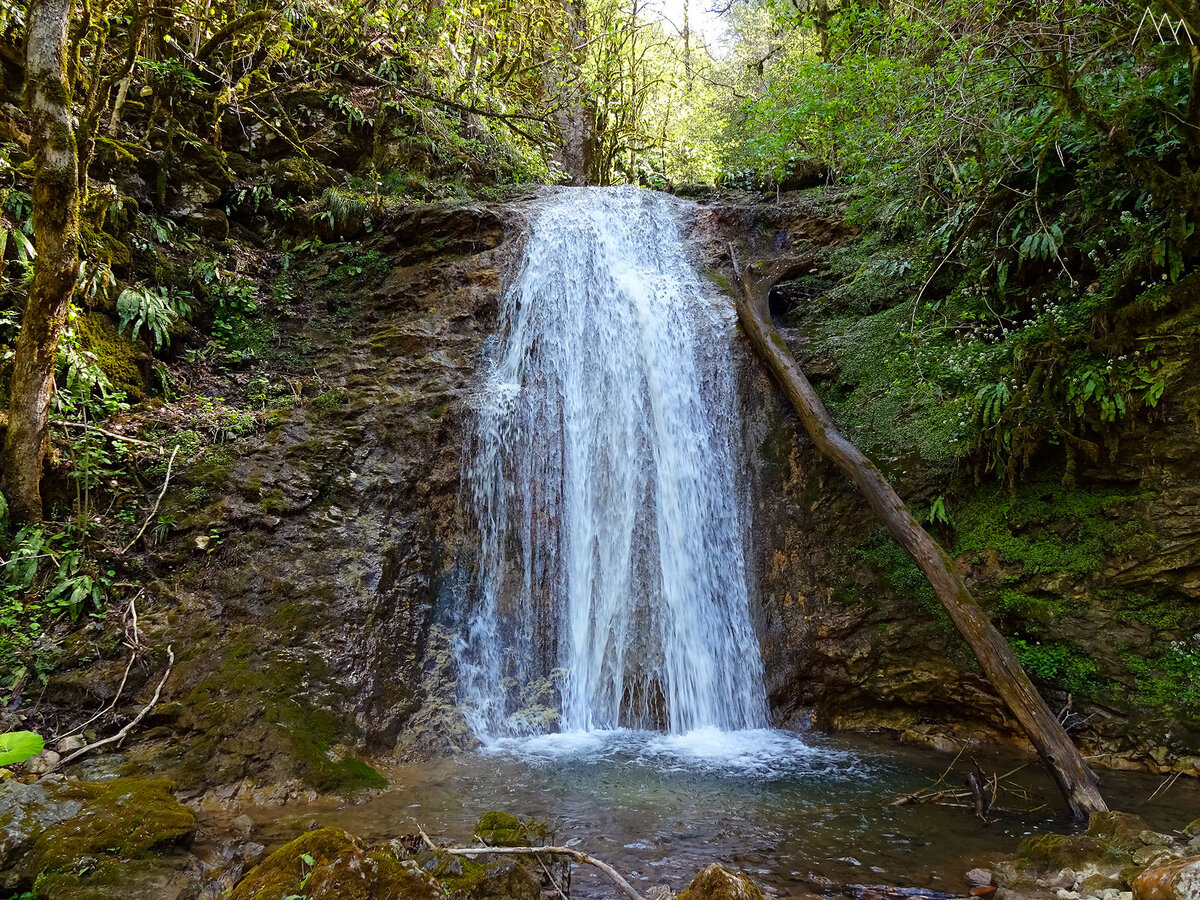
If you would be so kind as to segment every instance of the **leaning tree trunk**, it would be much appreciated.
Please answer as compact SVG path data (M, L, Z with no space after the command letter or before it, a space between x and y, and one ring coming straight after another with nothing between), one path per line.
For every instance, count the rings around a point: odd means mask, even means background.
M47 442L47 430L57 347L64 325L78 269L78 191L76 147L66 75L68 25L72 12L72 0L32 0L27 17L26 100L32 126L30 148L36 164L32 197L34 236L38 253L13 360L8 425L2 456L3 488L16 522L41 520L40 483Z
M856 446L841 435L819 397L770 321L766 295L776 279L768 278L756 288L741 272L736 272L742 288L736 304L742 326L758 354L784 392L820 453L839 467L854 482L893 538L915 560L958 630L973 651L990 683L1022 726L1057 783L1075 819L1084 821L1091 813L1107 809L1096 777L1026 674L1005 638L1000 634L954 570L949 556L917 521L880 471Z

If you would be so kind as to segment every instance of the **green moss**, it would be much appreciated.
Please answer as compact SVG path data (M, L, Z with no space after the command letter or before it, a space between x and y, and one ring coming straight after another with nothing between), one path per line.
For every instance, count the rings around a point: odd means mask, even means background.
M1010 588L1002 588L997 592L989 605L1005 617L1020 620L1027 628L1031 625L1049 625L1064 609L1065 603L1061 597L1037 595Z
M915 603L928 618L936 622L944 629L950 631L954 630L953 624L923 574L909 555L891 539L881 527L877 527L864 545L852 552L866 562L887 580L892 589L901 597Z
M829 354L836 360L839 375L835 383L821 387L822 398L847 436L874 458L884 460L913 447L931 470L947 471L970 449L964 420L967 400L949 398L922 374L913 357L909 340L903 335L909 326L906 309L900 306L872 315L835 318L821 322L813 331L812 351Z
M1145 494L1111 490L1066 489L1056 482L1023 483L1011 496L980 490L956 504L958 531L954 551L958 554L995 550L1004 563L1020 565L1026 575L1056 572L1087 574L1102 569L1107 560L1118 553L1125 538L1141 529L1126 508L1135 501L1144 498Z
M262 495L261 506L266 512L274 514L280 514L288 512L292 509L292 505L286 499L281 488L274 488L267 491Z
M1125 691L1127 700L1151 713L1167 715L1182 722L1200 722L1200 640L1193 636L1189 639L1154 643L1143 653L1123 653L1122 660L1132 676L1132 683Z
M736 296L734 285L727 275L719 270L715 269L709 269L705 273L709 280L715 284L723 293L732 298Z
M1086 696L1095 696L1107 692L1110 683L1100 675L1096 662L1084 652L1066 642L1049 640L1045 641L1014 639L1011 642L1018 659L1032 678L1045 684Z
M101 312L86 312L77 316L74 328L81 349L94 355L96 364L114 386L124 390L131 400L143 399L147 392L147 386L140 363L149 357L132 339L118 332L114 322Z
M104 152L110 153L114 158L123 162L136 164L139 160L137 153L141 148L136 145L128 143L102 135L97 135L93 138L96 145L97 153Z
M192 466L188 473L188 478L193 483L215 489L219 488L226 483L237 460L237 455L231 447L223 444L208 449L197 463Z
M537 846L543 844L549 839L550 833L546 825L536 820L522 820L511 814L501 811L489 811L480 818L474 829L474 837L491 846Z
M676 900L764 900L764 893L750 878L743 873L733 871L715 863L708 866L695 876L684 891L677 895Z
M410 863L405 863L382 851L369 851L351 835L337 828L321 828L304 834L273 853L242 880L229 895L229 900L278 900L291 896L314 900L370 900L385 897L395 900L434 900L444 895L433 879Z
M1042 834L1028 837L1019 846L1017 862L1019 866L1046 872L1057 872L1064 868L1080 869L1087 863L1121 866L1134 863L1132 855L1114 844L1089 834L1077 835Z
M349 754L335 754L335 747L356 742L356 729L332 711L317 704L308 687L311 681L327 681L324 663L316 656L301 657L294 653L262 645L264 637L249 626L234 633L214 661L204 660L209 669L184 700L191 729L209 735L209 742L191 741L188 768L205 767L207 780L232 780L242 775L236 768L214 774L210 760L218 754L236 766L241 742L246 742L245 753L258 755L266 751L287 759L288 767L308 785L320 791L343 794L385 786L387 781L376 770Z
M27 873L43 884L59 873L86 878L87 873L80 873L80 862L86 858L96 861L110 858L124 862L144 858L158 851L189 842L195 833L196 823L194 814L175 800L171 793L172 783L166 779L144 778L119 778L112 781L80 784L77 789L89 796L86 807L76 816L50 827L37 838L32 852L23 865Z
M1156 630L1180 630L1190 623L1196 621L1200 611L1196 604L1188 603L1177 596L1159 597L1149 597L1137 594L1127 594L1115 603L1118 609L1118 618L1123 621L1139 623Z
M82 221L80 225L80 240L86 251L89 258L107 263L110 266L124 266L129 265L132 259L131 250L125 242L86 221Z
M315 397L312 401L313 408L322 415L327 415L337 411L348 403L350 397L344 390L330 390Z

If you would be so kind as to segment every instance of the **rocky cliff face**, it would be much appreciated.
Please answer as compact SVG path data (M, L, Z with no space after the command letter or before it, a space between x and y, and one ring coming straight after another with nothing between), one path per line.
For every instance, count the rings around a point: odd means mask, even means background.
M207 427L228 432L224 441L208 440L175 475L163 502L164 540L129 563L150 587L137 603L139 640L156 664L135 668L123 702L159 675L168 643L178 659L142 739L117 761L129 771L169 773L187 794L218 801L294 778L311 790L342 791L383 783L366 761L406 749L468 746L472 738L449 708L455 673L439 625L469 566L473 536L460 506L459 477L473 380L507 274L520 256L523 204L423 207L394 217L369 241L316 262L299 275L273 331L276 383L297 385L293 398L268 402L246 427L217 415ZM1011 495L955 477L957 530L940 534L1005 631L1024 646L1027 665L1088 746L1112 764L1193 770L1199 738L1187 716L1188 663L1200 590L1200 464L1195 460L1200 388L1182 349L1160 415L1123 440L1117 453L1080 472L1076 489L1029 481ZM754 606L776 722L892 733L947 749L963 740L1013 742L1016 729L906 558L881 537L853 487L817 455L745 346L740 349ZM701 200L685 228L702 267L727 287L729 240L761 259L807 252L819 281L826 249L855 241L833 197L769 204L726 198ZM47 701L81 709L112 699L126 658L111 647L51 679ZM805 287L788 299L794 348L824 391L842 391L851 375L802 311ZM924 463L917 449L898 446L880 462L914 504L947 491L946 474ZM254 392L235 372L221 390Z
M915 511L928 510L934 497L949 497L954 521L931 525L1055 708L1099 765L1200 774L1200 735L1194 730L1200 683L1199 591L1200 473L1193 449L1200 438L1200 382L1194 364L1200 345L1188 323L1194 307L1163 331L1179 336L1165 366L1165 398L1151 419L1129 427L1064 487L1062 460L1040 459L1013 490L969 478L930 461L918 440L896 440L905 431L891 419L847 432L870 451ZM964 742L1023 743L1016 727L911 562L887 538L849 482L819 456L754 360L747 359L742 378L758 583L756 611L773 710L782 725L811 719L822 728L892 732L909 741L953 750ZM860 238L843 225L835 200L817 198L770 207L711 201L700 206L693 237L713 268L727 264L728 240L737 242L752 261L791 257L803 260L802 277L779 287L772 299L785 335L822 394L835 399L852 395L870 376L889 390L888 359L864 330L836 331L823 319L833 287L829 250L853 245ZM893 414L898 422L911 415L901 404Z
M281 348L275 380L297 385L298 396L286 398L243 427L219 416L213 428L230 427L228 439L198 453L177 473L164 500L160 520L171 524L162 542L136 562L150 586L138 603L138 641L159 653L172 644L177 661L149 730L124 763L130 769L167 771L187 793L225 785L223 795L295 776L317 790L343 790L382 782L362 758L392 751L404 724L422 704L421 679L438 594L465 528L458 504L462 427L481 346L493 328L503 276L518 243L519 210L474 205L420 209L392 221L349 262L323 259L304 275L274 339ZM116 688L124 659L115 653L109 662L65 672L51 681L49 699L65 705ZM135 672L134 680L158 677L155 672Z

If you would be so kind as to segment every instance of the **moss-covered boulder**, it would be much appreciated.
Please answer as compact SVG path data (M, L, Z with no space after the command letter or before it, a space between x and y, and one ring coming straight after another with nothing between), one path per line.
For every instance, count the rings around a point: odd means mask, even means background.
M402 861L385 851L367 849L349 833L337 828L322 828L302 835L273 853L239 882L230 895L229 900L275 900L292 895L300 895L309 900L369 900L386 897L396 900L432 900L444 896L444 892L433 878L410 861Z
M676 896L676 900L765 900L762 890L744 874L733 871L719 864L713 863L697 874L685 890Z
M1050 834L1035 834L1023 841L1018 851L1018 865L1039 872L1055 872L1064 868L1081 869L1088 865L1108 869L1118 869L1136 864L1135 854L1148 845L1171 840L1152 831L1144 820L1137 816L1119 811L1108 811L1091 815L1086 833L1076 835Z
M1135 862L1131 853L1117 846L1089 835L1037 834L1024 839L1018 851L1018 865L1039 872L1052 872L1067 868L1079 868L1086 864L1100 865L1108 867L1119 867L1131 865Z
M484 844L500 847L543 846L549 837L549 829L545 824L534 820L522 820L511 814L500 811L489 811L482 816L475 827L473 836Z
M49 777L33 784L25 784L14 779L0 783L0 891L16 890L20 877L20 863L31 849L38 836L47 829L80 813L90 796L84 791L77 791L68 787L69 783L60 777Z
M171 897L170 883L186 884L189 879L180 873L187 861L163 859L175 849L191 842L196 826L194 814L172 797L170 780L151 778L120 778L99 783L52 778L28 787L5 783L0 795L0 890L31 889L38 900L127 900L138 897Z

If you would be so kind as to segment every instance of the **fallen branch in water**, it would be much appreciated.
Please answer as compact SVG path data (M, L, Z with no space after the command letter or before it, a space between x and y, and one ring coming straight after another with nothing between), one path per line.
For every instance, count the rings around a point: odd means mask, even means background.
M496 847L492 846L472 847L445 847L436 845L423 830L418 827L420 835L430 849L439 852L463 856L475 856L495 854L504 855L533 855L538 858L541 854L564 856L579 864L589 865L597 868L613 881L630 900L645 900L626 879L611 866L603 861L589 855L568 847L553 846L531 847Z

